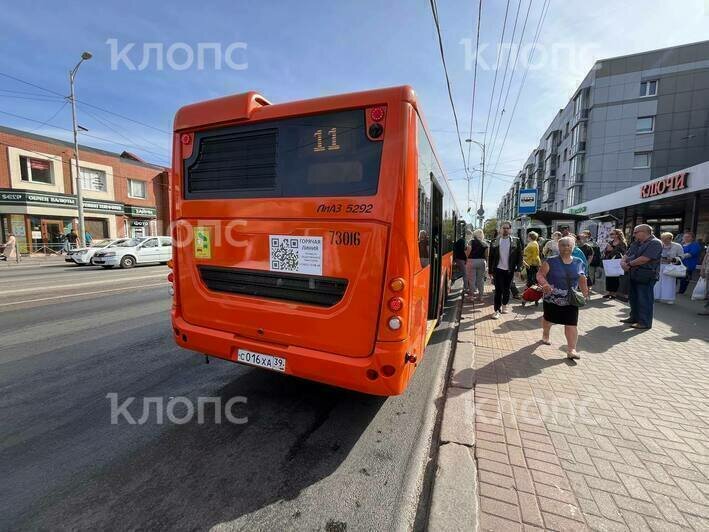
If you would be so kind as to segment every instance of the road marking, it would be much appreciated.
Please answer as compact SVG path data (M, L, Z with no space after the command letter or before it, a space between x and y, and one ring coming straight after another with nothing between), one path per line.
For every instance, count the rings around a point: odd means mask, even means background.
M92 281L80 283L45 286L7 291L2 291L2 295L5 296L30 292L35 292L51 290L56 290L103 284L113 281L115 282L140 280L145 279L153 279L167 276L162 272L158 274L130 277L132 276L124 276L119 278L105 279L98 281Z
M120 288L73 294L69 294L58 296L54 296L30 300L25 300L9 303L4 303L0 304L0 307L23 304L46 301L63 298L75 297L121 291L125 291L158 286L165 286L171 284L166 281L160 283L156 283L145 285L130 287Z

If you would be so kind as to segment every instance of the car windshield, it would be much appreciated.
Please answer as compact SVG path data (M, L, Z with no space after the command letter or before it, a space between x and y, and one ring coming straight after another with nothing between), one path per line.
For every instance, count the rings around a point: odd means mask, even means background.
M93 241L90 245L90 247L99 248L107 247L113 240L111 239L102 239L104 240Z
M145 240L145 238L132 238L124 241L118 244L115 245L118 247L133 247L138 246L141 242Z

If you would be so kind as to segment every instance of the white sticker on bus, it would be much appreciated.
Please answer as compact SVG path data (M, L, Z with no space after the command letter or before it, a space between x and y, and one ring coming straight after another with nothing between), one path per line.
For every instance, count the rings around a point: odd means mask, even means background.
M270 260L269 267L271 271L317 275L322 275L322 259L323 241L322 237L313 237L278 235L269 235Z

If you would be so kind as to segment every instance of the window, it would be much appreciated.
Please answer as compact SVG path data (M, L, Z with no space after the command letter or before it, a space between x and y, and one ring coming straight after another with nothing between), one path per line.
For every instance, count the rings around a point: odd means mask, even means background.
M80 185L82 190L102 192L107 192L107 183L106 174L104 171L88 168L80 167Z
M646 133L654 131L654 116L647 117L638 117L636 125L636 133Z
M147 248L158 247L158 240L154 238L153 239L149 239L145 241L142 243L142 247Z
M146 192L146 182L138 180L128 179L128 193L129 197L145 199L147 197Z
M32 157L20 156L21 181L49 184L53 184L52 166L49 160L34 158Z
M581 203L581 187L577 186L573 186L567 190L566 204L570 207L579 203Z
M633 168L648 168L651 166L652 158L652 152L635 152L634 157Z
M367 122L364 109L324 113L306 117L287 118L240 126L214 129L196 134L192 156L184 161L185 199L213 198L312 197L368 196L377 194L383 143L378 134L371 139L367 132Z
M418 243L420 262L423 267L430 265L431 247L430 236L431 232L432 210L432 202L431 197L433 170L438 171L432 147L425 132L426 131L419 119L417 136L418 160Z
M658 81L656 80L641 82L640 87L640 97L655 96L657 93L657 87Z
M160 241L162 241L162 247L171 247L172 245L172 239L170 238L164 238Z
M568 137L569 133L569 122L566 122L565 127L565 138Z

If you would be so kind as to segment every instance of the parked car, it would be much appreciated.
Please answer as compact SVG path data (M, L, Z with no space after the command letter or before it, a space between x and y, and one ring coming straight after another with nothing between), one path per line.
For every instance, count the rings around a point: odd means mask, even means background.
M129 239L124 238L118 239L103 239L94 241L87 247L75 249L68 252L66 261L74 263L78 265L87 265L92 264L92 259L97 251L114 246Z
M137 264L154 263L165 263L172 258L172 238L165 236L152 237L130 238L121 243L97 251L94 255L93 260L93 264L101 266L105 268L112 268L116 266L123 268L131 268Z

